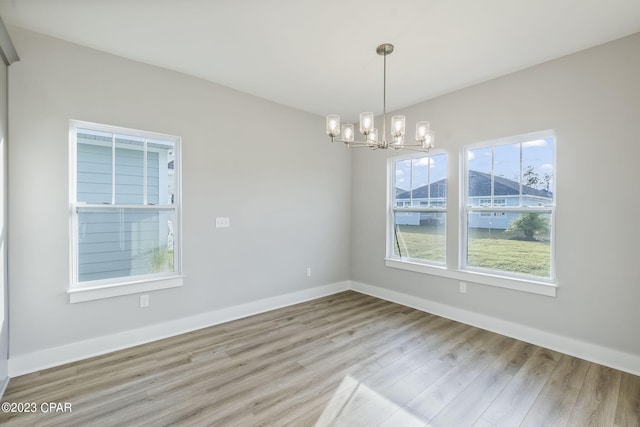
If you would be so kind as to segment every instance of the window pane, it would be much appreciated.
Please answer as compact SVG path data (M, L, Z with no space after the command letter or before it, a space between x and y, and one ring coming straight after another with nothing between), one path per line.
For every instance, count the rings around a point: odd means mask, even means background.
M476 212L470 211L467 218L467 244L468 249L467 266L548 278L551 276L551 247L550 243L551 213L521 213L494 211L488 212Z
M412 159L412 178L411 182L412 198L412 206L428 206L428 188L429 160L426 156L420 158Z
M116 148L115 153L116 157L115 166L115 204L142 204L144 201L143 197L144 155L144 139L125 135L116 135Z
M412 193L412 201L411 206L426 207L446 207L446 176L447 158L445 154L428 157L424 157L413 159L411 164L412 174Z
M154 204L167 205L173 203L174 195L174 143L160 140L147 139L147 199L149 204Z
M447 154L442 154L431 156L430 165L430 185L431 207L446 207L447 175Z
M409 160L394 161L394 172L395 192L393 205L396 207L410 206L411 202L411 177L412 161Z
M78 129L77 134L77 201L89 203L112 203L112 138L111 134L82 129Z
M492 162L492 147L467 150L468 183L467 200L467 205L472 206L489 206L491 201L491 184Z
M485 206L501 206L496 202L503 203L502 206L521 206L520 199L520 143L512 144L498 145L494 147L494 196L493 205L488 204Z
M174 211L163 211L124 209L80 209L78 213L78 282L165 272L174 272L173 258L174 250L173 225L174 221Z
M394 212L394 247L393 251L394 255L404 258L409 258L444 263L446 259L446 212Z
M554 151L553 137L525 142L522 145L522 154L523 184L523 205L528 206L553 206Z

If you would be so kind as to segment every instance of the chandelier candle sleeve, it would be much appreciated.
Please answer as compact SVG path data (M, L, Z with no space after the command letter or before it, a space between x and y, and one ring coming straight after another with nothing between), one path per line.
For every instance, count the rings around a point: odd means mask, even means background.
M421 147L428 150L434 147L434 131L430 130L429 130L426 137L425 138L421 143Z
M332 138L336 136L340 133L340 116L335 114L331 114L326 117L326 133Z
M342 132L343 138L345 142L353 142L354 140L354 125L352 124L343 124L342 127Z
M374 128L374 116L372 112L364 112L360 114L360 133L364 135L368 135Z
M368 140L374 142L378 142L378 130L379 129L375 128L371 130L367 136Z
M391 121L392 125L392 137L395 139L404 135L405 133L405 116L401 115L397 115L392 117Z
M427 137L429 133L430 123L427 121L421 121L416 123L416 140L421 143L424 142Z

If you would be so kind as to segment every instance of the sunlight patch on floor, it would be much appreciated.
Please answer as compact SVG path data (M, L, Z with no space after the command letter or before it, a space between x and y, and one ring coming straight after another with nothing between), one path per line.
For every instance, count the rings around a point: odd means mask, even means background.
M381 425L423 426L426 422L387 398L351 376L347 375L340 384L322 413L316 423L316 427L333 426L353 426L360 425L364 426Z

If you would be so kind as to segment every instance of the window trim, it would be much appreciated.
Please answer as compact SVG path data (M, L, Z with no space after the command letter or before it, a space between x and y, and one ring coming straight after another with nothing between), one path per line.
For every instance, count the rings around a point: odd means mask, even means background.
M549 283L525 278L509 277L491 274L487 272L454 269L444 266L429 265L422 263L418 263L407 260L401 261L395 259L385 258L385 266L387 267L410 271L428 275L463 281L467 283L473 283L520 291L545 296L555 297L558 287L556 283Z
M67 292L71 303L81 302L136 293L183 286L182 254L182 203L181 170L181 138L177 136L77 120L69 120L69 209L70 241L70 280ZM91 203L77 202L77 129L85 129L126 135L135 137L170 141L174 143L174 197L172 205L126 204L114 204L104 205ZM173 236L174 242L174 272L157 273L78 282L78 210L82 208L115 209L120 208L138 210L148 209L155 210L170 210L174 212ZM145 187L147 178L145 173L143 178ZM146 171L146 156L144 156L145 169ZM143 192L146 196L146 187Z
M414 153L391 157L387 161L387 205L386 214L387 218L386 225L386 260L392 261L398 263L405 263L416 264L441 268L446 267L447 263L447 247L446 228L445 231L445 261L441 262L437 261L407 257L401 257L395 254L394 248L395 236L392 236L395 230L394 215L397 212L443 212L447 217L448 207L449 193L447 188L446 197L447 202L445 207L439 206L435 206L427 207L423 206L407 207L398 207L394 205L395 197L395 162L415 159L426 157L425 152L416 152ZM436 149L429 152L429 157L443 155L447 155L447 187L449 180L449 153L443 149Z
M545 212L551 211L552 228L550 237L552 266L552 281L534 276L505 274L497 271L472 268L462 270L462 260L466 258L466 205L465 188L467 180L466 163L466 150L470 148L475 149L495 145L499 142L508 143L525 142L551 136L554 140L554 175L556 162L557 136L554 129L490 140L465 146L460 149L457 166L458 170L459 187L458 200L448 197L451 193L447 190L447 207L454 211L447 210L449 219L453 215L458 217L457 238L447 239L447 246L454 240L456 247L451 258L447 257L446 265L439 265L423 262L422 260L402 259L390 256L393 252L393 241L390 237L390 229L393 225L393 218L391 211L393 207L394 173L391 166L393 161L421 156L415 154L402 156L388 158L386 224L386 249L385 266L391 268L471 283L496 287L545 296L556 297L558 287L555 269L556 246L555 241L555 205L550 207L539 207ZM435 153L448 153L448 169L447 174L449 183L454 171L451 154L444 150L434 150ZM510 207L504 206L482 207L478 206L473 210L506 211ZM554 179L551 191L556 195L556 179ZM447 229L447 237L454 235L454 229ZM455 227L454 221L447 221L448 227ZM453 248L447 248L447 254L452 254ZM535 211L539 206L526 207ZM457 207L459 213L454 213Z
M458 267L460 271L514 280L526 281L532 283L546 284L556 286L556 272L555 257L556 253L555 234L556 186L556 178L553 179L553 186L550 190L554 197L551 206L472 206L467 204L468 182L468 150L473 150L511 144L520 144L538 139L552 138L554 142L553 147L553 172L556 173L556 133L552 130L545 130L536 132L488 140L464 146L461 152L461 170L459 210L459 240ZM468 237L467 217L469 212L514 212L527 213L532 212L547 213L551 216L550 239L550 274L549 278L511 272L487 269L467 265ZM489 197L494 201L494 193ZM522 157L520 167L522 173ZM520 183L521 190L524 184Z

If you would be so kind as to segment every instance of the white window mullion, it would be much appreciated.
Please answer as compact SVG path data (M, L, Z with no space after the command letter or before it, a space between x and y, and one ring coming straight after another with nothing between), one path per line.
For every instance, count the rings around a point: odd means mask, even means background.
M409 180L410 182L410 191L409 206L413 206L413 165L414 161L412 159L410 162L410 168L409 166L410 174Z
M430 189L431 183L430 176L431 162L431 158L429 152L427 154L427 206L431 206L431 187Z
M112 133L112 193L111 204L115 204L116 202L116 140L115 133Z
M148 203L147 188L147 153L147 138L144 138L143 149L143 205L147 205Z
M520 178L519 181L519 206L523 206L523 143L519 143L519 160L520 164L519 173Z
M495 179L495 147L491 146L491 176L490 187L491 185L490 194L490 206L494 206L494 201Z

